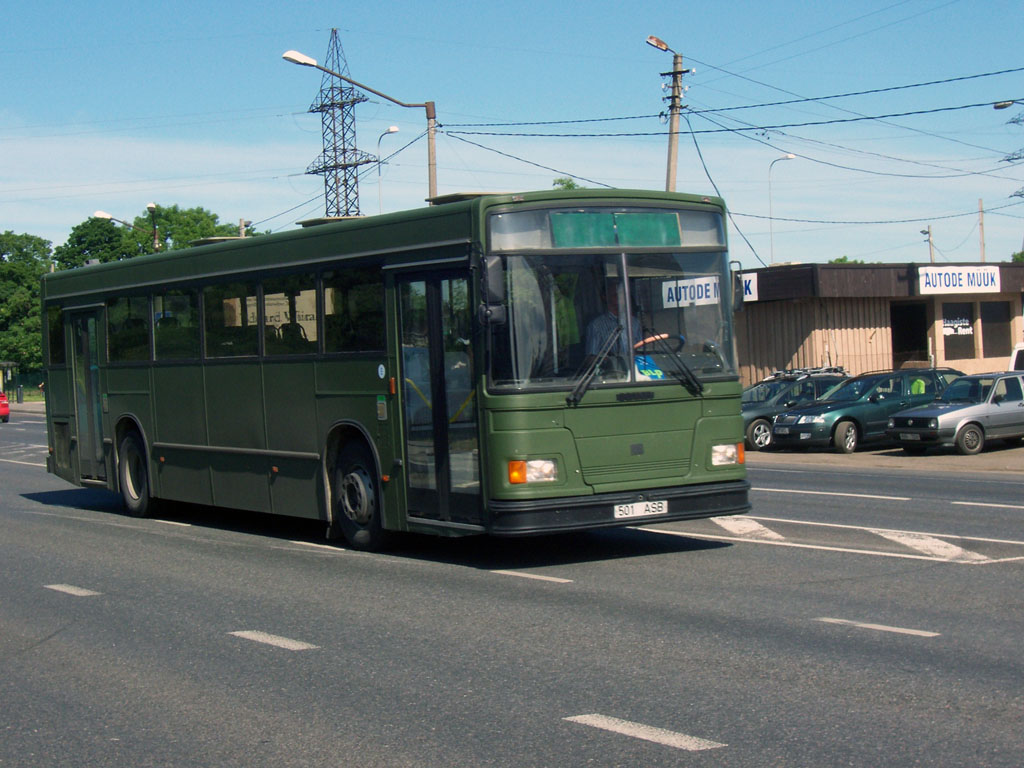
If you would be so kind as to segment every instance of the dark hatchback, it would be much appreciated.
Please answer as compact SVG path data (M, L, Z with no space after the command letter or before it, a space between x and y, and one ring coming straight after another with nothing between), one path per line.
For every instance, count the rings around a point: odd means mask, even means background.
M848 376L841 367L824 367L778 371L744 390L742 396L742 411L747 449L764 450L772 444L772 421L776 415L788 409L812 402Z
M911 369L865 374L845 380L812 404L784 411L774 419L772 441L778 448L833 447L841 453L852 453L860 444L886 438L889 417L897 411L929 403L962 373L952 369Z

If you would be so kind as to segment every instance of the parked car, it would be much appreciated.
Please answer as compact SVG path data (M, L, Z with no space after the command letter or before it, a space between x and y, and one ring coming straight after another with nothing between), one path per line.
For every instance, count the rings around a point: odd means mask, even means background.
M9 420L10 409L8 400L6 394L0 391L0 422L7 423Z
M1007 368L1008 371L1024 371L1024 343L1019 343L1014 347Z
M866 374L846 379L813 403L785 411L777 416L773 423L773 443L778 447L833 447L841 453L852 453L863 443L886 438L889 416L898 411L930 402L947 387L950 382L963 374L955 369L908 369Z
M989 439L1024 438L1024 375L1016 372L1003 373L968 375L957 379L946 388L940 397L931 404L897 412L889 420L887 434L909 454L922 454L928 447L954 445L961 454L969 455L979 453Z
M836 384L849 376L841 367L823 367L817 368L795 369L775 372L742 392L742 407L747 449L764 450L770 446L772 437L772 421L776 415L785 410L814 401Z

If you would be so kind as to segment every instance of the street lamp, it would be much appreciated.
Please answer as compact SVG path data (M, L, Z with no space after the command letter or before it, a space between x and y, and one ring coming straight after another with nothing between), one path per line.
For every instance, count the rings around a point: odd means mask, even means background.
M787 154L772 161L769 166L768 175L769 216L770 238L770 264L774 265L773 225L772 191L771 176L771 171L775 163L781 161L795 159L795 155L788 152Z
M321 65L313 58L294 50L290 50L281 55L285 60L299 65L314 68L338 78L360 89L374 94L399 106L411 108L425 108L427 123L428 181L428 201L433 201L437 194L436 177L436 151L435 147L436 125L436 116L435 103L431 101L420 103L405 103L327 68Z
M671 192L675 191L676 183L676 172L678 145L678 136L679 116L681 109L682 85L682 75L693 70L683 70L682 65L682 55L674 51L661 39L652 35L646 38L646 43L662 51L673 53L673 62L672 71L661 75L672 77L669 101L669 139L666 178L666 191Z
M151 218L153 238L153 244L154 252L159 251L159 246L158 231L156 221L156 204L151 202L146 206ZM118 223L132 230L139 229L131 223L112 216L111 214L101 210L98 210L93 213L93 217L113 221Z
M383 137L387 135L399 132L399 126L390 126L378 137L377 146L377 150L378 188L378 213L382 214L382 193L381 188L382 186L381 171L382 160L380 156L380 148Z

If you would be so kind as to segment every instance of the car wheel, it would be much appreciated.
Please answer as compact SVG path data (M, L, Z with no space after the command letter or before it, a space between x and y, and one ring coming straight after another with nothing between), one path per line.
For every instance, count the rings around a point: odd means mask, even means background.
M135 517L145 517L153 512L150 493L147 460L141 439L137 433L131 431L122 439L118 452L118 469L119 483L125 508L129 515Z
M355 442L347 444L342 450L335 465L332 487L333 518L348 544L355 549L368 550L378 550L384 546L388 538L387 531L383 530L381 517L382 511L379 485L376 480L376 467L367 448Z
M747 427L746 434L746 440L748 448L759 451L764 450L770 446L772 439L771 425L766 419L756 419Z
M979 453L984 448L985 440L984 432L980 426L973 424L968 424L961 428L956 437L956 447L960 454L967 455L973 455Z
M850 421L841 421L837 426L834 434L833 443L836 450L842 453L849 454L855 452L859 441L858 429L854 423Z

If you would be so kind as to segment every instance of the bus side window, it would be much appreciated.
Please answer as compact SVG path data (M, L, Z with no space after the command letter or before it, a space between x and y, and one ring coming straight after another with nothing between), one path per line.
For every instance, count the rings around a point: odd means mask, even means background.
M50 365L64 365L66 358L62 307L57 306L48 306L46 310L48 353L48 357Z
M254 355L258 352L256 285L248 283L231 283L223 285L209 286L203 290L206 337L206 355L213 358Z
M149 296L133 296L112 299L107 301L107 322L108 354L111 362L121 362L149 360Z
M376 267L348 268L325 272L323 276L324 314L324 351L328 353L367 351L381 351L385 349L384 319L384 289L382 272Z
M167 291L166 293L154 296L153 303L155 354L157 360L198 358L200 346L199 338L198 303L196 294L192 291Z

